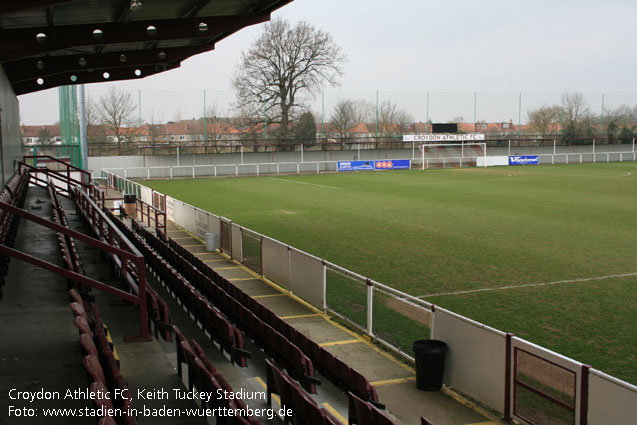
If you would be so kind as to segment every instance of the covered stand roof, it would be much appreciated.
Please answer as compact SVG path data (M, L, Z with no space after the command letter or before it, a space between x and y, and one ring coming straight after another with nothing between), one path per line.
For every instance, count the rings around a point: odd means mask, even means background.
M187 57L214 49L216 42L247 26L268 21L272 11L293 0L5 0L0 3L0 61L17 95L65 85L141 78L178 67Z

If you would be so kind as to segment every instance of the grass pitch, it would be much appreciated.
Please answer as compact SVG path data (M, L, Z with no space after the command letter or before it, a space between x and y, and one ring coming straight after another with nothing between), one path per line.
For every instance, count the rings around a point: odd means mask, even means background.
M637 262L634 249L637 244L637 164L633 163L598 164L375 172L268 177L149 181L144 184L206 210L227 217L240 224L376 280L502 330L507 331L595 367L630 382L637 383Z

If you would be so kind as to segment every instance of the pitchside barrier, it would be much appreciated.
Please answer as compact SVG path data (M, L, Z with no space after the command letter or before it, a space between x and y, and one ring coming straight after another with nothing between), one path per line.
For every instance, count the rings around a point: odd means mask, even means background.
M505 419L529 424L632 425L637 415L637 386L624 382L550 350L426 302L237 224L228 219L205 211L103 170L102 177L113 186L139 194L143 199L165 207L167 218L201 239L209 232L219 233L220 250L256 273L266 278L320 310L340 319L412 363L411 346L413 341L429 337L444 341L449 345L443 382L447 386L501 413Z
M396 149L361 149L330 151L327 158L324 152L285 152L279 154L279 160L275 157L264 157L262 153L248 153L244 155L228 154L217 154L213 155L195 154L182 156L166 155L154 155L143 157L89 157L89 168L97 170L104 169L126 178L161 178L208 177L254 175L271 175L334 172L338 171L339 162L392 160L411 160L411 168L440 168L503 165L509 165L506 160L494 162L494 158L505 158L510 156L529 155L539 156L538 164L559 164L637 161L637 154L634 141L629 144L597 144L594 139L592 144L580 145L560 145L557 140L545 141L537 145L529 141L505 141L485 143L488 149L471 149L472 143L459 144L443 149L434 145L429 147L426 155L421 154L415 143L410 148ZM484 150L488 150L486 157Z

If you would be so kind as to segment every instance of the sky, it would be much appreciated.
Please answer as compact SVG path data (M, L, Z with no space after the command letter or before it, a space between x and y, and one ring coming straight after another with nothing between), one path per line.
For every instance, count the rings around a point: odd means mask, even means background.
M339 87L326 87L324 95L314 99L309 106L318 116L327 119L331 105L343 98L359 98L375 102L377 90L380 101L389 100L402 105L417 120L442 121L460 116L469 122L475 119L524 121L528 110L546 104L559 103L561 94L566 91L584 93L593 112L623 104L637 105L637 27L634 22L637 11L637 2L620 0L593 1L583 0L522 1L516 0L437 0L296 0L273 13L294 23L303 20L330 33L348 58ZM214 50L183 61L181 68L143 79L87 85L88 97L97 98L111 84L135 94L135 99L142 98L142 120L155 122L201 115L204 89L208 105L213 104L224 113L233 99L231 80L241 54L262 32L262 24L245 29L218 43ZM58 122L57 88L19 97L22 123L30 125Z

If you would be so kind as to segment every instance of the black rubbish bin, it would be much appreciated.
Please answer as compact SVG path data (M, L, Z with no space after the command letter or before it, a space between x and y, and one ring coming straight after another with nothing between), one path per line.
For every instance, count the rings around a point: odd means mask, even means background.
M415 354L417 388L426 391L439 391L442 387L445 361L445 357L448 350L448 346L445 342L437 340L419 340L413 342L412 347Z
M126 212L127 215L132 218L136 218L137 213L136 212L137 197L136 194L124 194L124 208Z

